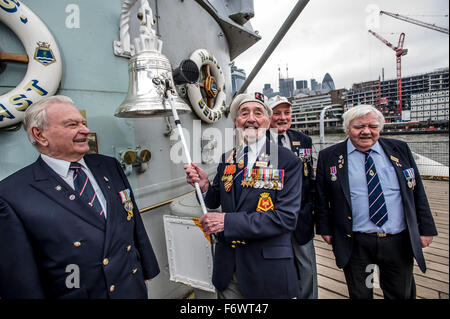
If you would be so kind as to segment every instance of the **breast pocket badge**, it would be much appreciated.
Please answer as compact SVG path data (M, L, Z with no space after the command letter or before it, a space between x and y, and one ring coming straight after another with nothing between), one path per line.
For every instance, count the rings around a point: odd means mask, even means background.
M257 207L256 211L261 212L265 212L269 210L274 209L274 205L269 193L265 192L260 194L260 198L259 198Z

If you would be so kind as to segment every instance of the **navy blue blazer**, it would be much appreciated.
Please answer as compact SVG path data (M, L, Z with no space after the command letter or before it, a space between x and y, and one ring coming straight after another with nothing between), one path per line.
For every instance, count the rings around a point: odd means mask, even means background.
M218 234L218 241L215 247L213 275L213 284L220 292L226 289L235 272L239 286L244 298L292 298L298 296L297 274L293 258L293 252L291 240L291 233L295 228L297 221L297 216L301 203L301 172L299 160L290 150L270 142L270 160L268 164L272 165L274 169L284 169L284 186L282 190L244 187L238 203L234 202L234 195L235 190L234 183L230 192L226 192L222 179L226 161L231 153L223 154L221 162L218 166L216 175L205 196L205 203L208 208L217 208L221 205L222 211L226 213L224 231ZM274 208L265 212L257 212L258 203L262 193L268 193L274 204ZM267 148L263 147L262 152Z
M301 159L302 163L302 198L301 207L296 228L294 232L294 235L297 241L300 245L304 245L314 238L314 221L313 216L315 185L315 179L313 167L312 153L309 161L305 158ZM291 150L299 157L299 149L312 149L312 139L307 135L301 132L289 129L286 132L289 138L291 146ZM305 162L307 167L307 174L306 176L304 166Z
M346 140L322 150L319 154L316 176L316 202L315 213L317 234L324 235L332 235L332 245L338 267L343 268L348 262L352 253L352 214L348 175L348 166ZM398 178L407 227L414 256L420 269L425 273L426 265L421 246L420 236L436 236L437 232L424 189L422 181L411 151L405 142L393 139L379 138L379 142L387 156L389 156ZM406 179L403 174L404 169L413 168L415 172L416 182L414 189L408 187ZM337 181L331 181L330 166L338 167L338 163L340 154L344 159L343 168L337 168ZM395 164L397 159L400 165Z
M155 277L159 272L159 267L132 193L131 198L134 206L132 219L128 220L119 192L131 187L118 161L113 158L101 155L85 155L84 160L95 178L105 197L107 204L107 219L97 214L74 192L72 188L39 157L37 161L13 174L0 182L0 297L5 298L147 298L147 290L144 280ZM79 288L73 287L76 283L79 269Z

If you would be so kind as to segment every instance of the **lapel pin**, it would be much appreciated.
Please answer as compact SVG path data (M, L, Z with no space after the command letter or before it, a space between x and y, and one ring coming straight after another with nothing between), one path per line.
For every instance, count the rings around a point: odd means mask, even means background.
M62 187L59 185L58 185L54 188L58 191L61 191Z

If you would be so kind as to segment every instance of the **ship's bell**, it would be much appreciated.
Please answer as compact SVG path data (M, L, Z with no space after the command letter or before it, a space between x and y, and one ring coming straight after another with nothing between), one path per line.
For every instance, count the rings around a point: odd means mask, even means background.
M173 114L170 105L164 101L164 84L165 80L169 80L172 88L174 87L171 65L169 60L162 54L156 51L143 51L138 53L129 60L128 72L129 74L129 85L127 97L115 112L115 116L126 118L135 118L157 116L167 116ZM174 106L179 114L190 112L191 108L179 97L175 90L172 90L173 100Z

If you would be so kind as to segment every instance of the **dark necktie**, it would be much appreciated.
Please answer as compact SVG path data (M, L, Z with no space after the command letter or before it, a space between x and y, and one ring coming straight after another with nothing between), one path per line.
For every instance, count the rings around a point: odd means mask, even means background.
M369 207L369 217L372 222L380 228L388 219L386 204L381 185L379 180L374 162L370 155L371 149L367 152L363 152L365 155L365 164L366 178L368 187Z
M284 143L283 143L285 139L285 136L283 134L279 134L281 135L278 135L278 143L280 146L284 146Z
M75 190L80 197L100 215L105 216L103 210L95 192L91 183L88 177L85 173L81 168L81 164L77 162L71 162L69 169L73 171L73 181Z
M238 203L240 196L242 192L242 186L241 184L244 176L243 175L248 163L248 154L247 156L248 150L248 146L244 146L243 154L236 160L237 167L236 176L234 180L235 190L235 202ZM243 158L243 167L239 168L238 162Z

